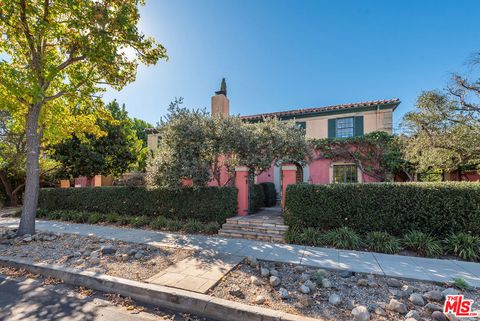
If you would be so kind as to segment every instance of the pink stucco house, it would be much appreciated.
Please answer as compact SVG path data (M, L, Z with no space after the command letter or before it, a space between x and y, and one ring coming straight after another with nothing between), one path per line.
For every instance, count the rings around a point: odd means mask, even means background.
M400 99L390 99L317 107L311 108L297 109L261 114L242 116L245 121L261 121L266 117L276 117L282 120L289 121L293 120L301 127L305 129L307 137L314 138L344 138L363 135L375 131L384 131L392 134L393 112L400 103ZM358 183L375 181L375 179L361 172L354 163L320 159L303 166L297 165L297 182L306 182L314 184L324 184L340 182L358 182ZM226 85L222 81L222 87L211 99L211 113L229 115L229 101L226 90ZM278 194L282 189L282 179L281 168L273 165L269 170L256 177L256 183L271 182L275 184ZM154 133L148 135L148 144L151 150L156 150L159 137Z

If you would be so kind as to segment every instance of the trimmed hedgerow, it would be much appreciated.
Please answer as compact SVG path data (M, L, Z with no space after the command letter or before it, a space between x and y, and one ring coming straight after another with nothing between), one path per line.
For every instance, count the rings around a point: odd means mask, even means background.
M300 184L288 186L286 198L285 219L287 226L302 230L308 227L312 227L324 230L330 230L345 226L361 234L365 234L371 231L383 231L395 236L402 236L413 230L420 231L432 236L443 237L452 233L469 232L476 234L480 234L480 183L463 182L441 182L437 183L385 183L316 185Z
M268 182L258 184L261 185L263 187L265 198L265 206L267 207L271 207L276 205L276 191L274 183Z
M255 184L253 185L254 189L253 207L254 209L258 209L260 208L265 207L265 195L264 190L262 186L258 184Z
M237 190L232 187L220 187L186 188L179 190L160 188L153 189L144 187L97 187L95 188L47 189L41 189L39 199L39 209L48 211L65 210L96 212L103 214L118 214L124 216L146 216L154 218L160 215L169 218L180 220L194 219L206 223L215 221L221 224L229 217L236 215L237 203Z

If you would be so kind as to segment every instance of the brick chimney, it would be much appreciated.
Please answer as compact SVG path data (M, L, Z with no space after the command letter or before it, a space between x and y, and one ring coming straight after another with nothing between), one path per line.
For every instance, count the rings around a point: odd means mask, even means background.
M229 100L227 97L227 91L225 78L223 78L221 84L220 90L215 92L215 94L211 99L211 116L219 114L226 116L230 115L229 114Z

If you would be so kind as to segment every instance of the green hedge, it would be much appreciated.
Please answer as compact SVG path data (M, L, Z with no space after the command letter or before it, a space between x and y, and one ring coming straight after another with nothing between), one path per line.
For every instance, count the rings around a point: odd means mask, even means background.
M372 231L383 231L400 237L413 229L443 238L451 233L468 232L475 234L480 233L480 184L464 182L441 182L437 183L389 183L316 185L300 184L287 186L285 221L292 229L303 229L311 227L323 230L329 230L344 226L349 227L360 233L366 233Z
M253 185L254 189L253 208L256 209L258 209L266 206L265 201L265 195L263 186L262 186L259 184L255 184Z
M104 214L113 213L131 216L147 216L154 217L159 215L180 220L195 219L205 223L213 221L222 223L229 217L236 215L237 205L237 189L229 187L184 188L180 190L161 188L152 189L144 187L95 187L97 188L41 189L39 199L39 209L48 211L65 210L96 212Z
M265 206L270 207L275 206L277 201L276 198L276 191L274 183L266 182L262 183L259 184L263 187L263 188L265 196Z

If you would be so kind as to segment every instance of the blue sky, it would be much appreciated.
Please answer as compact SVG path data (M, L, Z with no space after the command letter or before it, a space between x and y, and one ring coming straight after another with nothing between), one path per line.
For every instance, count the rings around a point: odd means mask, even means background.
M231 113L243 115L379 99L401 98L402 103L393 117L396 126L405 112L414 108L416 98L422 90L445 88L453 71L468 71L467 59L476 51L480 51L480 1L425 1L399 1L241 0L147 0L147 5L141 9L142 18L140 28L145 34L153 36L167 48L170 59L153 66L139 68L136 82L129 85L120 92L110 91L103 98L108 101L114 98L126 105L130 115L154 123L165 114L169 103L176 97L184 97L185 106L198 108L210 106L210 97L219 86L222 77L226 77Z

